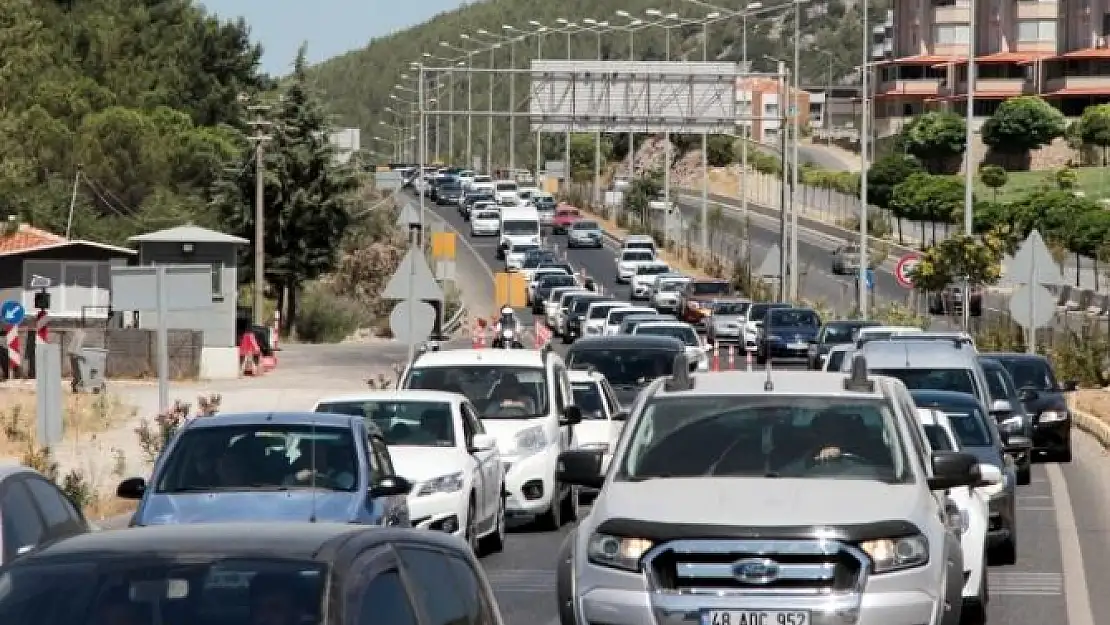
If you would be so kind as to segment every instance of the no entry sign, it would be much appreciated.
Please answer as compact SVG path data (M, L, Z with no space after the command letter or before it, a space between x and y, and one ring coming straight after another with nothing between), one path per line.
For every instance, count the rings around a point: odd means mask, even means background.
M921 259L920 255L914 254L906 254L899 259L894 270L894 277L900 285L906 288L913 288L913 280L911 276L912 273L918 265Z

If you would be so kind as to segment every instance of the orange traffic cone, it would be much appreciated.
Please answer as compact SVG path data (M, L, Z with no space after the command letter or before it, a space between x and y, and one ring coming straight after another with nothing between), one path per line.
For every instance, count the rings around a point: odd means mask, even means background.
M720 355L718 346L712 346L711 371L715 372L720 371Z
M731 345L728 348L728 370L735 370L735 347Z
M746 352L746 367L748 371L753 371L753 356L750 350Z

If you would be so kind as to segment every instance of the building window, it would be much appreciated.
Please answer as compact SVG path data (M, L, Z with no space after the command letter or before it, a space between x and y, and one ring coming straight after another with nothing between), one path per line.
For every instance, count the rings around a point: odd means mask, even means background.
M1018 22L1018 40L1021 42L1039 42L1054 41L1056 37L1056 22L1053 20L1023 20Z
M224 265L222 262L212 263L212 292L213 300L218 301L222 301L224 296L223 287L223 275Z
M940 45L956 45L969 43L969 25L963 25L943 24L934 27L934 43Z
M777 116L778 112L778 107L777 103L768 103L764 105L764 116Z

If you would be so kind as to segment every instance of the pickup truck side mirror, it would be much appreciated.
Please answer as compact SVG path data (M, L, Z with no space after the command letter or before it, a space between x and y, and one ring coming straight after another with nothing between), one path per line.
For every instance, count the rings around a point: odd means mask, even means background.
M117 487L116 496L122 499L138 500L142 499L145 493L146 485L144 478L138 477L134 477L123 480Z
M1008 400L998 399L1000 400L994 400L991 405L991 413L995 415L1005 414L1009 414L1013 412L1013 407Z
M385 476L378 480L375 484L370 487L369 492L370 496L375 498L391 496L408 495L411 491L413 487L412 483L404 478L399 476Z
M933 476L928 479L929 488L935 491L964 486L972 486L980 482L979 463L974 456L961 452L939 451L933 453L931 460Z
M626 410L620 410L612 415L611 418L612 421L626 421L629 417L629 412Z
M578 425L582 420L582 414L581 410L578 406L570 405L565 408L563 414L560 419L560 426L571 426Z
M1073 380L1074 381L1066 381L1062 386L1062 392L1075 392L1078 388L1078 382Z
M566 451L560 454L557 461L556 476L560 483L581 486L588 488L601 488L604 482L604 476L601 471L603 464L603 454L600 450L590 449L575 449Z

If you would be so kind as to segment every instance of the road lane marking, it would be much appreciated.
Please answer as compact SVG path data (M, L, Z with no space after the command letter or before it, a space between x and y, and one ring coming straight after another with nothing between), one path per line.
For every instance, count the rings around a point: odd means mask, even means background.
M1059 466L1055 464L1047 464L1046 471L1051 490L1058 504L1055 509L1065 587L1065 599L1068 625L1094 625L1094 620L1085 573L1077 525L1065 477Z
M988 576L989 591L991 596L1057 596L1062 594L1064 589L1063 575L1058 573L988 569Z
M556 586L556 573L552 570L533 570L519 569L517 570L502 570L486 571L486 576L494 592L509 593L550 593Z
M1056 508L1053 506L1022 506L1021 505L1017 506L1017 511L1044 512L1050 512L1055 511Z

